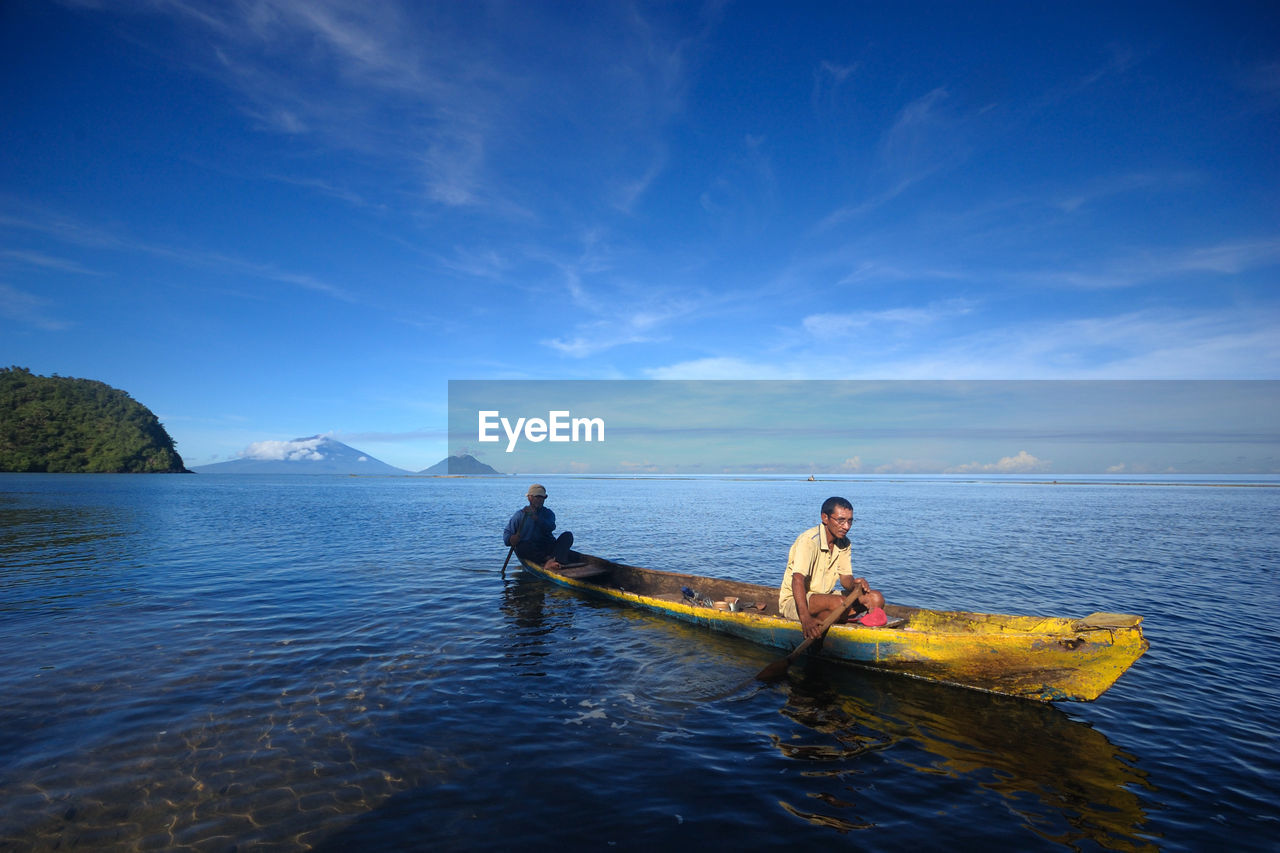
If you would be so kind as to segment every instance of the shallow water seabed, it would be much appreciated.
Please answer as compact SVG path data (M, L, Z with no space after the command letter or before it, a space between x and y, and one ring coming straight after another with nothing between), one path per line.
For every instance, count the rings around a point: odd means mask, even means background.
M1277 736L1269 722L1278 691L1277 490L908 481L840 483L859 519L852 534L858 571L902 603L982 611L1080 616L1096 610L1141 613L1151 650L1094 704L1054 707L810 662L773 687L752 678L777 652L554 588L502 564L501 524L523 501L523 483L500 480L6 475L0 481L0 846L9 849L440 849L707 844L735 837L758 848L803 843L936 847L938 838L1024 849L1202 849L1229 834L1236 849L1270 849L1277 825ZM585 550L637 565L721 574L776 585L793 535L812 524L830 484L755 480L560 480L549 482L551 505ZM1209 620L1177 590L1211 588L1228 622Z

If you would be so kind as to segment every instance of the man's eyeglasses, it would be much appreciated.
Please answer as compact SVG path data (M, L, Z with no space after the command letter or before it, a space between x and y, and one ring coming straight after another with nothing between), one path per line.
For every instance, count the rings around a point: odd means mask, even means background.
M852 525L853 521L853 516L841 518L833 516L828 516L829 521L833 523L837 526L841 526L848 527Z

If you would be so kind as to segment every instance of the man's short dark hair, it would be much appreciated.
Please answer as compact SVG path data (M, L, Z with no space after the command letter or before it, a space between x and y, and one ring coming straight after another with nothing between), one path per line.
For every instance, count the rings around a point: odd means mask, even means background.
M837 496L829 497L822 505L821 514L830 516L837 507L847 509L852 513L853 508L851 504L847 499Z

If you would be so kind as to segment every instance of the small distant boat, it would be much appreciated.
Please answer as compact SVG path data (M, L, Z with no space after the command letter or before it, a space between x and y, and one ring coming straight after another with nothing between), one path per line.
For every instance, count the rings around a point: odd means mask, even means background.
M1112 685L1149 647L1140 627L1141 616L1098 612L1079 619L934 610L889 604L884 609L889 620L885 627L868 627L857 624L836 624L810 653L847 664L961 687L1047 702L1094 700ZM554 571L522 559L523 568L552 583L740 637L788 652L804 640L799 623L779 616L777 587L635 567L575 552L573 562ZM738 611L728 609L733 598Z

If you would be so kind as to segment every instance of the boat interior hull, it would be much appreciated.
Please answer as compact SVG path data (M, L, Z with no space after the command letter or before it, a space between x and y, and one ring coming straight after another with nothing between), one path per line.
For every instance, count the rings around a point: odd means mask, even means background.
M811 646L811 653L843 663L951 685L1041 701L1091 701L1109 688L1149 647L1140 627L1141 617L1128 614L1096 613L1080 619L931 610L887 603L888 627L836 624L820 642ZM558 585L716 630L788 652L803 640L799 624L778 614L778 588L688 573L640 568L576 552L571 564L554 571L522 559L525 569ZM715 603L737 598L738 611L719 609Z

